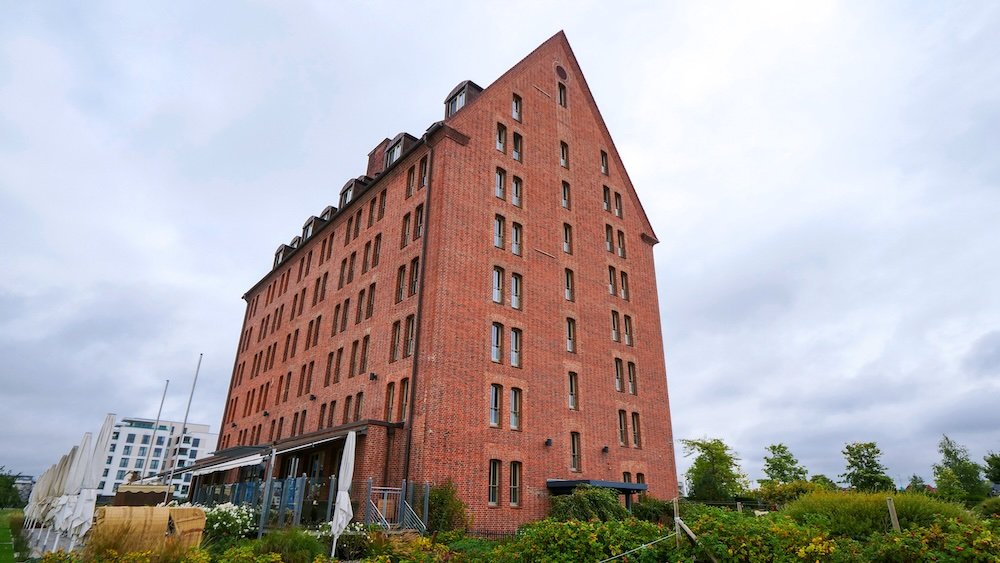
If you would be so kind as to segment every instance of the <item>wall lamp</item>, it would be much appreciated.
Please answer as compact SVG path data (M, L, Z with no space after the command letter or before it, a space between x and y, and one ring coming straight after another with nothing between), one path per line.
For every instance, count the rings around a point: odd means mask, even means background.
M544 443L545 446L548 447L552 446L553 441L552 440L551 438L547 438Z
M236 428L237 426L238 425L234 422L231 423L231 428Z
M309 400L311 401L315 401L316 400L316 396L314 394L310 394L309 396Z
M263 416L265 417L269 417L269 412L266 410L263 411Z
M602 449L602 453L606 453L605 454L609 452L609 446L605 445Z
M369 380L372 381L376 381L378 377L378 376L375 372L371 372L369 375Z

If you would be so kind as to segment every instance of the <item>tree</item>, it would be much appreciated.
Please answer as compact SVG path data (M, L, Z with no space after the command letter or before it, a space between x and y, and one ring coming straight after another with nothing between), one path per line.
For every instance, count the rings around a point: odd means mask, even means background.
M16 480L21 475L11 473L5 469L5 466L0 466L0 508L16 507L22 507L23 505L19 492L15 485Z
M763 470L768 479L780 483L789 483L793 481L805 481L807 474L806 468L801 467L798 461L784 444L780 443L771 445L766 448L771 456L764 456L764 466Z
M739 458L721 439L705 439L698 440L682 440L685 457L697 454L694 462L685 474L689 485L689 498L700 500L729 500L749 489L749 481L738 464Z
M839 489L834 481L823 474L817 474L810 478L810 482L818 485L821 489L833 491Z
M949 500L978 502L986 498L989 492L989 487L982 475L983 467L970 460L967 448L944 435L937 446L942 456L942 462L932 466L939 493L944 498L940 483L943 479L951 488L953 480L957 482L960 492L949 490ZM945 470L951 471L950 477Z
M845 482L858 491L871 492L893 490L895 486L894 482L886 473L886 467L882 465L879 459L882 454L875 442L854 442L846 445L842 452L847 463L845 473L840 475Z
M985 467L985 477L990 481L994 483L1000 483L1000 454L991 451L989 454L984 457Z
M926 492L927 488L925 481L919 475L913 474L910 478L909 482L904 491L911 492Z
M939 469L935 468L935 482L937 490L937 495L942 499L957 502L965 499L965 493L960 481L951 469L946 467L943 467Z

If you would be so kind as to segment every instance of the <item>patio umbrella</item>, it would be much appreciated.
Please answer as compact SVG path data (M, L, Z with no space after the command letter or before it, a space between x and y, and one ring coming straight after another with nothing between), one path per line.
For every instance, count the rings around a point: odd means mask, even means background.
M337 542L339 537L347 527L353 516L353 512L348 491L353 478L356 443L356 432L352 431L348 434L344 448L337 482L338 489L333 517L330 523L333 542L330 557L334 557Z
M92 524L97 496L97 487L100 478L99 474L102 468L101 459L108 447L115 422L115 414L108 414L92 450L84 471L77 503L68 525L71 537L70 551L74 546L77 540L85 536Z

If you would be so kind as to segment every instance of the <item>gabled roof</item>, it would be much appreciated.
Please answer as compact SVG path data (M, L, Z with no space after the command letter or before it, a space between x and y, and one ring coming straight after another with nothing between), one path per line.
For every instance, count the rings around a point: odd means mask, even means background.
M482 95L467 103L467 106L474 104L496 84L509 76L517 74L533 63L540 53L556 44L564 49L568 58L566 65L570 67L573 76L578 78L588 106L591 110L601 132L608 140L609 157L613 158L615 163L623 176L626 191L640 213L643 226L647 232L643 234L654 244L659 242L654 232L650 221L638 197L612 137L602 116L587 82L584 74L575 56L564 31L561 30L544 42L495 80L483 91Z

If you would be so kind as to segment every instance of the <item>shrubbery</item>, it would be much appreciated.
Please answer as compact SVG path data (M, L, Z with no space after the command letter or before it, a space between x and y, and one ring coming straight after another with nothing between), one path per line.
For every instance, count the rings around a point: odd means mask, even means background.
M622 520L628 517L629 513L620 502L616 491L611 489L582 485L575 488L571 494L550 497L550 517L558 521L579 520L586 521L594 519L602 521L617 520Z
M454 483L450 479L443 484L431 487L429 498L428 528L431 532L457 530L465 530L468 526L465 504L460 500Z
M281 530L271 531L263 535L261 539L254 543L254 551L259 555L278 554L282 563L310 563L318 556L326 556L329 552L329 545L325 545L316 537L300 529L291 528Z
M812 492L788 504L782 512L800 523L811 524L826 530L832 535L863 539L874 533L882 533L891 529L886 500L887 495L882 493L837 492ZM967 521L972 517L962 506L935 499L922 494L900 493L892 496L901 528L928 526L935 522L935 515Z
M994 497L985 500L976 507L976 511L985 518L996 517L1000 517L1000 497Z
M823 488L818 484L802 480L799 480L786 483L781 483L774 481L763 482L757 492L761 501L773 506L780 507L798 498L802 495L823 490Z
M671 502L660 500L653 497L647 494L642 494L632 505L632 515L638 519L650 522L673 525L673 506Z
M554 563L574 563L584 561L599 561L625 552L670 534L673 530L655 524L631 518L626 520L590 521L571 520L563 522L547 519L524 526L513 540L497 547L493 552L491 560L501 562L544 561ZM630 562L657 562L673 559L668 554L674 546L673 540L667 540L627 556Z

